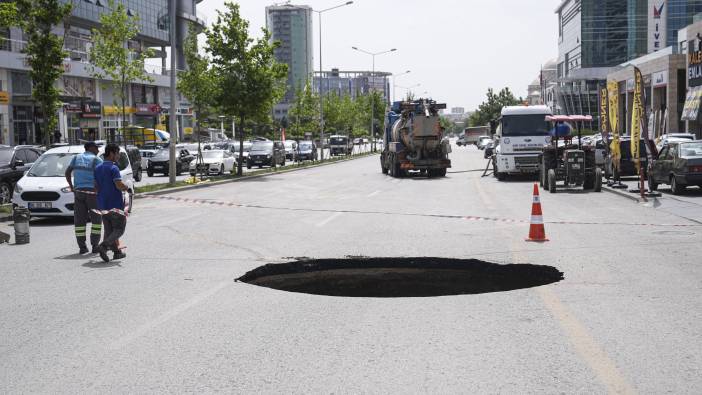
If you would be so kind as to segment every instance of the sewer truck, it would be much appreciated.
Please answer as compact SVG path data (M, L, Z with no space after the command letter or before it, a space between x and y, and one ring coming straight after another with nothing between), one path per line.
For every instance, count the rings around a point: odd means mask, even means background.
M550 128L545 117L553 115L549 106L538 105L536 106L505 106L501 111L501 115L497 122L497 127L494 138L496 146L493 157L493 163L494 175L498 180L503 181L510 175L523 174L538 174L544 146L551 143Z
M385 117L385 127L383 139L383 149L380 160L382 172L397 178L405 176L408 172L415 171L430 177L443 177L451 166L451 162L448 156L451 151L450 142L444 137L444 131L440 124L439 110L446 108L446 104L439 104L432 100L426 99L413 100L415 101L395 102Z

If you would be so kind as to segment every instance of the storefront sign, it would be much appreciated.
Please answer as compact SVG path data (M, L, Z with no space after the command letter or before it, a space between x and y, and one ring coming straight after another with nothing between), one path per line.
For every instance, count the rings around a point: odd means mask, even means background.
M668 72L664 71L661 72L653 73L651 77L652 79L652 86L655 87L660 87L667 86L668 84Z
M10 97L9 92L4 91L0 91L0 105L8 105L10 101Z
M81 118L101 118L102 107L100 102L84 102L82 106L82 113Z
M67 113L81 113L82 109L81 104L77 102L72 102L74 103L65 103L64 106L64 112Z
M667 47L667 11L668 5L666 0L649 0L648 3L648 52L651 53Z
M188 107L182 107L177 109L176 114L179 115L193 115L193 113L192 108ZM161 113L164 114L169 114L170 112L170 108L166 106L165 106L161 108Z
M161 111L161 107L157 104L147 104L139 103L141 104L136 104L136 114L154 115L159 114Z
M104 106L103 109L103 114L106 115L121 115L122 113L122 108L118 106ZM132 114L136 112L136 108L134 107L126 107L125 109L125 113L128 114Z
M693 87L702 85L702 51L695 51L688 54L688 86Z

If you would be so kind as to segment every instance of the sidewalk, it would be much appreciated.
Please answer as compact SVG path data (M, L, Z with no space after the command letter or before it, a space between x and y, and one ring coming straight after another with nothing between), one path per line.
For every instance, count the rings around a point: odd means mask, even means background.
M657 191L661 193L661 197L655 198L647 198L647 203L641 200L638 191L634 194L628 190L638 189L638 181L632 178L623 180L622 184L626 185L628 189L616 189L603 185L603 190L625 197L655 209L698 223L702 223L702 188L695 187L691 187L682 195L673 195L668 185L660 185Z

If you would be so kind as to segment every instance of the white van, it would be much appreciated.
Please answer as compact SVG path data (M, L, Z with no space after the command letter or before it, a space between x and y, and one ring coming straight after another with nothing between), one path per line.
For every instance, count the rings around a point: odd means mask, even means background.
M65 146L52 149L44 153L32 166L17 183L13 193L12 202L15 206L27 207L33 217L72 217L74 213L74 194L70 191L65 178L65 172L73 157L85 151L84 146ZM123 147L120 147L120 158L117 164L120 170L122 180L129 188L129 193L132 194L134 190L134 184L132 168L128 156L125 152ZM104 150L104 145L98 154L102 157Z

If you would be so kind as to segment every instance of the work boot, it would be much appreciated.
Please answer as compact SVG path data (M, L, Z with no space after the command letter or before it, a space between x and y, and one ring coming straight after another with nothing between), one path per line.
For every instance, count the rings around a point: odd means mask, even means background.
M79 254L83 255L84 254L88 253L89 251L87 247L85 246L80 246L79 250Z
M95 246L93 246L92 249L91 253L94 254L99 254L99 246L97 245Z
M120 251L115 251L113 255L113 260L118 260L126 258L127 255L124 253Z
M97 251L103 261L107 263L110 260L108 255L107 253L107 249L105 246L101 245L97 247Z

